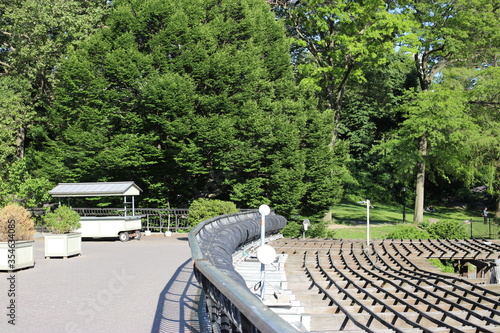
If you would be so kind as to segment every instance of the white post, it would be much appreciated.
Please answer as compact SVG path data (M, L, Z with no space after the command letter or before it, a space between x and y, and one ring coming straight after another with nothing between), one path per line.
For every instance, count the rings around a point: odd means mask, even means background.
M269 206L265 205L262 205L259 207L259 211L261 215L261 232L260 245L261 247L265 245L265 216L269 214L270 210ZM264 301L265 299L265 264L261 262L261 300Z
M370 212L370 200L366 200L367 208L367 247L369 251L370 239L370 224L369 220L370 220L369 216Z
M127 205L126 196L124 196L124 215L126 218L127 214Z
M169 212L167 216L168 218L167 227L167 231L165 232L165 236L168 237L169 237L173 234L172 233L170 230L170 214Z
M310 226L310 221L309 219L305 219L304 221L303 219L303 239L305 239L305 233L308 229L308 226Z

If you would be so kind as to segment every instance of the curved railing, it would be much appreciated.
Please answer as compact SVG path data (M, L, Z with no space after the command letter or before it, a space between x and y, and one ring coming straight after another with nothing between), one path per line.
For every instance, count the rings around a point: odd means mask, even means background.
M260 215L257 211L219 216L202 222L189 233L189 241L194 262L193 267L195 275L204 292L208 312L213 331L244 332L297 332L297 330L276 314L265 305L248 289L244 280L235 270L232 264L232 255L237 248L260 237L261 224ZM286 224L286 219L280 215L271 214L266 217L265 229L266 236L280 231Z

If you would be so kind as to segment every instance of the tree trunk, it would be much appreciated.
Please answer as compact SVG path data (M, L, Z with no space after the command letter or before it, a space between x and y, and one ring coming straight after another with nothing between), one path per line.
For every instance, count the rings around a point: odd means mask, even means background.
M342 87L337 93L335 97L335 100L330 102L330 108L332 108L335 112L334 122L334 127L331 141L329 145L330 150L334 150L333 149L337 141L338 136L338 132L340 121L341 114L342 110L342 102L345 88L342 85ZM330 88L329 90L329 94L334 94L332 93ZM332 100L332 98L329 99Z
M427 151L427 139L425 135L420 138L419 149L419 154L422 156L422 160L417 163L416 186L415 208L414 211L414 223L418 224L423 222L424 195L425 175L425 167Z
M16 156L19 160L20 159L24 158L24 147L26 131L23 125L18 130L16 134L15 142L16 148Z
M496 207L495 216L496 218L500 218L500 198L497 198L496 203Z

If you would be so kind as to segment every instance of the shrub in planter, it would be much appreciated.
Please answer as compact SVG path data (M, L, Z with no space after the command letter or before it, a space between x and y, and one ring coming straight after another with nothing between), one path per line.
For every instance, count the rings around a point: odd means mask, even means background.
M80 217L78 213L67 206L60 206L53 212L47 213L44 217L45 226L52 234L45 235L45 258L56 257L62 257L66 258L70 256L81 254L81 233L74 232L81 227L80 221Z
M0 209L0 270L8 270L10 271L27 267L34 266L34 257L33 238L35 233L33 220L30 213L22 206L15 204L10 204Z
M67 206L62 205L53 212L48 213L44 216L44 220L46 228L52 233L57 234L61 234L73 232L80 228L80 217L78 213Z
M33 220L30 213L22 206L15 204L10 204L0 209L0 242L7 242L9 239L9 234L11 240L21 241L24 240L32 241L35 232Z

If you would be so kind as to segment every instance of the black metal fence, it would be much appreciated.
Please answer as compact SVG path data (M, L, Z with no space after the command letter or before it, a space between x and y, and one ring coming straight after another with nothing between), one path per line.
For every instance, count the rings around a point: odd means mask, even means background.
M484 221L484 218L479 217L474 219L470 219L468 225L468 233L470 233L470 238L474 238L500 239L500 219L496 218L487 218L487 221Z
M150 208L135 208L135 215L142 215L142 227L143 231L150 231L153 233L164 233L168 231L176 233L179 232L188 232L191 228L187 220L189 209L172 209ZM124 216L125 212L123 208L72 208L82 216ZM43 228L43 222L42 218L46 211L40 207L35 209L30 209L32 215L35 219L35 223L38 228ZM130 214L130 209L126 211Z

